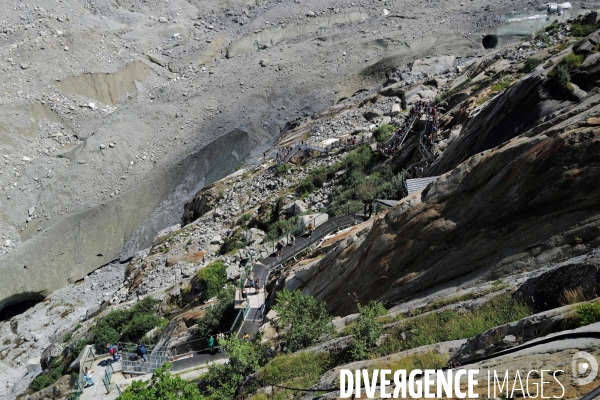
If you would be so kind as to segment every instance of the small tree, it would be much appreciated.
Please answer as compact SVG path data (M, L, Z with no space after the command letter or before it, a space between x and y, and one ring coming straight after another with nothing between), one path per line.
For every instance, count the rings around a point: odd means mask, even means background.
M291 291L284 289L277 293L277 305L272 308L278 313L279 317L274 323L277 328L290 328L284 339L285 344L292 352L307 347L317 343L318 339L332 330L332 317L327 313L324 302L319 302L311 296L303 296L299 290Z
M376 343L382 332L382 325L377 321L377 317L383 315L386 311L381 302L372 301L364 307L357 303L360 314L351 326L351 332L353 336L353 340L351 350L351 355L354 360L361 360L366 359L371 351L376 347Z
M228 356L230 361L226 364L209 364L209 371L206 378L209 382L209 389L212 399L225 400L229 400L235 398L236 393L240 385L245 379L249 375L257 371L260 367L260 362L261 356L255 344L251 342L244 341L232 335L220 341L221 348Z
M205 400L195 383L188 383L178 376L172 376L168 371L171 365L167 363L154 371L150 383L141 381L134 380L132 384L117 398L123 400L145 400L150 399L173 400L183 399L184 400Z
M228 286L227 289L223 290L218 294L216 303L211 307L207 309L204 315L197 320L198 331L197 332L200 337L205 337L211 334L214 334L217 329L228 312L233 309L233 305L235 292L235 286Z

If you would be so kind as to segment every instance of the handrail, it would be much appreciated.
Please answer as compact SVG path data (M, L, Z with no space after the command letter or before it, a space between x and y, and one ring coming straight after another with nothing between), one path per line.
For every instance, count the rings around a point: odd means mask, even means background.
M402 179L403 185L406 195L408 195L408 189L406 179L406 174L416 168L420 169L429 166L431 161L435 158L437 152L430 152L427 148L423 141L424 137L424 134L427 130L427 126L433 127L432 121L430 116L428 115L426 120L425 129L420 133L419 138L419 150L424 159L419 161L412 164L406 169L402 173Z
M90 370L92 368L95 357L95 354L93 345L86 345L82 351L85 351L82 356L80 360L79 368L79 372L77 380L73 383L73 389L70 394L70 399L78 399L81 395L86 384L85 373L85 369L87 366Z
M114 370L111 363L109 363L105 370L102 380L106 389L107 393L110 393L111 387L110 383L113 373L114 375Z

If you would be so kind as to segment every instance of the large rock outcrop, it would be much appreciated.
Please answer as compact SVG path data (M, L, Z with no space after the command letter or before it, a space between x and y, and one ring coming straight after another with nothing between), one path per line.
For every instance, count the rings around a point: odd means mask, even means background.
M514 272L531 269L581 254L600 244L600 117L600 95L592 95L577 103L564 103L560 97L543 99L536 95L552 82L533 74L492 102L470 122L468 126L478 126L480 139L470 134L452 144L454 148L468 147L461 156L449 148L439 164L450 167L478 146L498 146L474 155L439 178L427 188L404 199L374 224L370 234L350 240L335 258L326 258L308 271L303 271L302 285L294 285L326 302L335 315L344 315L354 310L354 299L346 293L353 293L361 303L374 299L386 300L392 304L415 296L427 289L457 279L495 279ZM522 111L513 98L531 100L531 109L563 107L544 118L523 119ZM512 122L523 120L520 136L506 131ZM487 126L494 112L504 118Z

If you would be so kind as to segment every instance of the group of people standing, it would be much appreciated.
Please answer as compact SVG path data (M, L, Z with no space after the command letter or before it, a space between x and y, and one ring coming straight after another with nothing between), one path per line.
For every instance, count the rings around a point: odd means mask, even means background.
M402 124L396 131L392 139L386 144L378 144L378 150L387 156L392 156L400 146L415 120L421 116L423 112L431 112L433 109L433 113L435 116L435 108L427 106L426 102L419 100L410 108L409 113L404 120Z

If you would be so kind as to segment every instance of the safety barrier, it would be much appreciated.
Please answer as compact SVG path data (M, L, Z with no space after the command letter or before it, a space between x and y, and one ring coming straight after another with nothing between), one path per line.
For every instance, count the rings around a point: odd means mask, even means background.
M86 345L82 350L81 354L79 372L78 376L74 383L73 387L70 393L70 399L79 399L86 385L85 372L85 368L91 369L93 365L95 357L95 353L93 345Z
M110 384L113 373L114 375L114 371L112 366L113 365L109 363L105 369L104 376L103 374L102 381L106 389L107 393L110 393L111 388L111 384Z
M166 351L155 351L151 354L146 354L147 360L149 361L144 361L134 352L123 352L121 360L123 372L131 374L147 374L153 372L171 359L170 354Z

